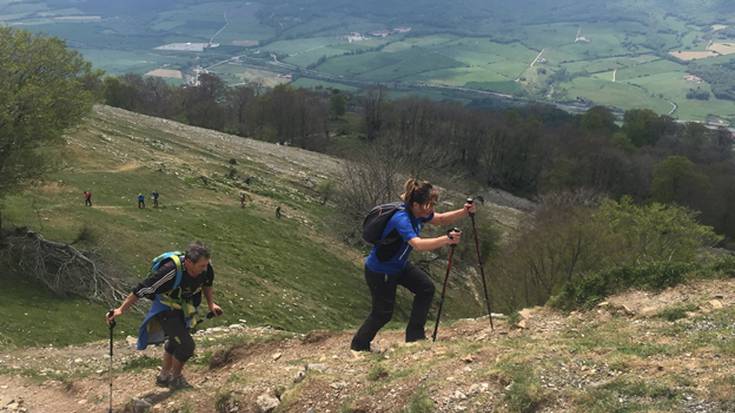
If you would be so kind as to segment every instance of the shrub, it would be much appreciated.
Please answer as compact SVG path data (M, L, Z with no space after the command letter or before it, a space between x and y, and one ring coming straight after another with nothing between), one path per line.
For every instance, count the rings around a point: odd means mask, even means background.
M88 224L84 224L80 230L76 237L72 243L73 244L85 243L90 244L94 243L97 239L96 235L92 228Z
M434 403L428 395L425 389L421 388L416 391L410 399L409 403L404 410L404 413L429 413L435 411Z
M681 283L690 271L696 268L696 264L668 262L655 262L637 265L628 265L590 273L578 276L573 282L566 283L559 293L550 299L549 304L554 307L566 310L581 308L590 308L609 295L622 291L629 288L661 289Z
M538 411L541 407L545 398L541 387L532 369L526 365L518 364L511 364L503 367L505 373L510 382L505 393L504 398L508 405L509 412L530 413Z
M374 366L369 370L368 375L368 380L372 381L376 381L381 380L388 377L389 376L389 372L381 365L379 364Z
M654 289L665 288L681 282L689 271L696 269L700 271L696 276L710 275L718 271L735 274L735 258L718 260L717 269L701 264L695 264L704 248L711 247L721 240L712 228L698 223L696 213L684 207L655 203L636 205L631 198L624 197L619 201L607 199L596 200L592 195L572 194L552 196L552 202L544 202L522 234L502 251L495 270L496 299L506 303L507 311L527 306L545 304L552 296L554 306L564 309L587 307L601 300L608 295L630 287Z
M686 317L686 313L696 310L697 306L693 304L689 304L689 305L669 307L659 312L657 316L671 322L681 319Z

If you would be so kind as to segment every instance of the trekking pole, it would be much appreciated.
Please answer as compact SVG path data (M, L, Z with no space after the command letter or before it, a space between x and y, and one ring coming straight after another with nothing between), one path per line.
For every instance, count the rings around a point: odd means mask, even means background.
M448 258L448 262L447 269L443 283L440 299L434 330L432 336L432 341L435 342L436 340L441 314L447 285L452 263L453 254L455 250L456 244L452 244L450 247L450 252ZM448 231L447 235L451 238L450 232L460 232L459 228L454 228Z
M494 327L492 317L491 307L490 300L488 293L487 284L482 260L480 252L478 234L476 226L475 215L474 213L469 213L472 223L474 238L476 249L477 257L481 275L487 310L491 328L494 332ZM475 199L471 197L466 200L468 204L474 204ZM479 196L475 197L482 203L484 203L484 199Z
M205 319L197 323L197 325L198 325L210 319L215 317L217 315L213 312L211 311L206 314Z
M109 321L109 332L110 336L109 347L109 354L110 358L109 367L109 376L110 380L109 387L109 408L108 413L112 413L113 411L112 405L113 399L113 331L116 325L116 321L113 319ZM115 313L113 309L108 312L108 318Z
M203 320L197 322L195 326L189 328L190 333L193 333L199 330L199 326L206 321L217 316L214 312L210 311L211 312L208 312Z

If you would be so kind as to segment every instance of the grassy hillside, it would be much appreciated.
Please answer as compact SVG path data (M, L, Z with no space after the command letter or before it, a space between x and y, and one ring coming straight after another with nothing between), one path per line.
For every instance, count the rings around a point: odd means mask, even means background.
M65 146L53 149L59 162L57 171L48 175L47 179L5 199L4 221L38 230L47 239L71 243L81 249L93 250L102 255L106 264L134 280L146 275L151 259L163 251L185 248L189 241L199 239L212 246L215 271L215 297L227 315L211 323L227 324L244 320L249 324L271 326L297 332L320 328L347 328L356 326L369 310L369 295L362 276L362 251L352 250L339 241L329 225L338 205L322 205L316 188L325 180L339 181L340 161L320 154L240 138L107 107L98 107L85 124L68 135ZM81 342L105 337L107 327L101 322L105 307L82 300L55 298L22 274L22 280L0 290L0 299L11 311L0 322L0 342L20 345L53 343L57 345ZM450 318L482 314L476 288L454 288L444 309ZM130 335L141 316L130 314L123 317L121 329ZM401 298L395 317L398 323L406 317L410 302ZM148 194L156 189L161 195L161 208L153 209ZM82 191L92 190L94 207L84 208ZM137 209L135 198L141 192L147 196L148 209ZM245 209L240 208L238 196L243 189L250 199ZM282 206L284 218L275 218L275 207ZM440 261L433 276L443 276ZM249 185L244 184L245 177L252 177ZM511 216L504 207L501 213Z

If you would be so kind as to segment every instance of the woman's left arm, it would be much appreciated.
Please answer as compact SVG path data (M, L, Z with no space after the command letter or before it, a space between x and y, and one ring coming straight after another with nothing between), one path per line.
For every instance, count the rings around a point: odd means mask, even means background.
M474 214L476 210L476 207L474 203L465 203L463 208L452 211L441 213L435 213L433 219L429 223L433 225L444 226L451 225L457 220L470 214Z

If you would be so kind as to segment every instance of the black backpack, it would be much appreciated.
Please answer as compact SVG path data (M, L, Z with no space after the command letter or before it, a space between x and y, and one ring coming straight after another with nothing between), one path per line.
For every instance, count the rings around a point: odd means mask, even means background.
M378 247L377 256L380 261L386 261L395 255L400 247L401 243L401 238L399 233L395 230L388 234L382 239L383 233L389 221L397 211L405 210L405 203L399 202L377 205L368 213L363 222L363 240Z

